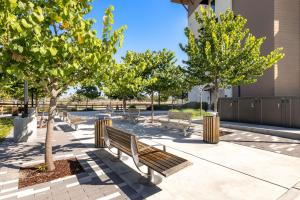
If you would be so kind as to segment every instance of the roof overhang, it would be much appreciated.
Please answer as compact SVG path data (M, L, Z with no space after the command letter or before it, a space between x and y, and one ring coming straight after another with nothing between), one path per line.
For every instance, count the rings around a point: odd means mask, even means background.
M205 4L207 5L209 1L207 0L171 0L171 2L181 4L188 5L189 3L193 4L194 2L198 3Z
M188 5L188 4L190 0L171 0L171 2L175 3Z

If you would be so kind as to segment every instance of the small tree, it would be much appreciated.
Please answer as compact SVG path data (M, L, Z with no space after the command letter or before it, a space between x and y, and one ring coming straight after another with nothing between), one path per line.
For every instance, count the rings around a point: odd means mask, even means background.
M153 52L148 51L143 54L144 61L146 62L147 67L144 73L144 78L152 81L145 87L145 91L151 96L151 119L153 123L154 113L154 93L157 92L159 93L164 91L169 90L169 89L176 78L174 75L176 70L176 65L175 67L176 60L174 52L169 51L165 49L161 50L163 51Z
M123 58L122 56L122 63L113 65L110 71L110 75L105 80L104 86L104 90L105 94L111 98L120 99L123 103L123 110L125 113L126 107L126 101L134 98L138 96L142 91L145 86L149 84L149 80L143 77L143 73L146 68L146 65L142 58L141 54L130 51L129 50Z
M96 31L92 29L95 20L84 17L91 11L91 0L85 0L79 1L75 0L37 1L17 1L5 1L1 4L0 19L0 72L16 75L20 79L26 79L35 83L42 85L50 98L50 104L48 112L48 117L45 146L45 161L48 171L52 171L55 169L52 152L53 128L57 102L57 98L70 86L74 86L94 76L100 76L105 68L113 62L113 57L122 42L122 37L125 26L115 31L112 30L113 18L113 7L106 10L103 20L103 34L101 39L96 36Z
M97 98L99 97L101 93L99 92L97 87L95 86L82 86L75 92L79 95L81 95L85 97L86 99L86 110L88 110L88 100L92 100Z
M200 8L201 16L196 13L196 20L200 28L198 30L199 36L196 37L189 29L186 29L186 35L188 38L188 44L184 46L180 45L182 50L187 54L189 59L185 62L187 66L186 71L189 77L194 83L199 85L204 84L212 84L214 91L214 110L217 111L217 106L219 95L219 89L237 85L248 84L256 82L258 77L263 75L263 73L277 62L284 57L281 49L276 49L265 56L261 55L261 47L265 40L265 38L257 38L250 33L249 29L245 28L247 21L246 19L239 15L235 16L233 11L229 10L219 16L219 21L212 9L205 9L202 7Z

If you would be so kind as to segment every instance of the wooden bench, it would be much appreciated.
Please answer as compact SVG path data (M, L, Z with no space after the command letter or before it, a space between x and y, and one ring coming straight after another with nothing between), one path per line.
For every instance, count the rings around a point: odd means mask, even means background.
M182 158L167 152L164 145L164 151L157 148L144 143L140 142L135 135L113 127L105 126L104 139L105 143L108 148L115 147L118 151L118 158L121 158L121 154L122 152L132 157L135 164L139 171L147 175L148 181L153 182L154 180L154 171L160 174L165 177L167 177L175 173L191 164L190 162ZM140 170L140 165L144 165L148 167L148 171L145 173Z
M162 125L163 127L168 128L173 128L183 130L184 134L184 136L187 136L187 130L189 130L191 126L192 114L190 113L179 112L169 111L168 113L168 117L166 118L159 118L158 120Z
M134 123L138 123L140 116L140 110L135 108L129 108L127 112L122 115L123 119L126 120L127 120Z
M108 114L112 114L111 115L114 113L114 109L111 107L106 107L105 111L104 112Z
M87 121L85 120L80 117L71 116L68 112L63 112L63 121L64 121L70 124L70 126L74 125L75 127L76 132L78 129L78 125Z

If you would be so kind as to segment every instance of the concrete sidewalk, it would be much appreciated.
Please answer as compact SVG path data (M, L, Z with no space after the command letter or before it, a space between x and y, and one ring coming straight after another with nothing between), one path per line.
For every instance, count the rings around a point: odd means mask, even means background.
M226 142L221 142L217 145L203 144L201 135L193 135L188 138L184 138L177 130L169 130L161 128L159 124L152 124L146 123L135 125L116 120L112 123L117 127L136 133L140 138L144 142L151 144L163 144L167 146L167 151L187 159L194 164L165 179L155 188L149 187L139 184L139 175L131 159L128 159L122 162L111 162L111 154L104 150L98 151L97 155L104 162L133 188L140 194L148 199L220 199L224 200L241 199L285 199L283 200L300 198L300 192L298 184L300 180L300 159L298 158L279 154ZM93 131L87 131L92 124L81 125L81 131L73 135L86 144L94 143L93 139L86 139L87 136L93 137Z
M45 129L39 129L38 136L35 140L25 143L14 143L10 137L0 145L0 200L22 199L23 200L42 200L46 199L63 200L77 199L84 200L94 200L99 199L103 200L118 199L134 199L138 200L143 198L138 194L104 163L94 153L97 149L93 148L95 145L86 146L77 141L72 135L73 130L70 126L63 122L57 122L54 134L53 147L53 155L56 160L72 158L76 158L80 163L84 170L82 173L53 180L53 181L42 183L20 189L18 186L19 176L19 171L20 167L35 165L44 162L44 153Z
M240 130L247 131L264 134L281 137L297 140L300 140L300 129L293 128L281 127L265 125L255 124L243 123L235 122L221 121L221 127L226 128ZM202 120L196 119L198 120L193 120L193 123L198 124L202 124Z

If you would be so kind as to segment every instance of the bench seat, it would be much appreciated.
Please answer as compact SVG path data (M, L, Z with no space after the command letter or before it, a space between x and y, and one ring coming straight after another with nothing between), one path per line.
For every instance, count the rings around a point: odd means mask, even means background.
M139 122L140 114L140 110L135 108L129 108L127 112L123 114L122 115L122 116L124 120L127 120L133 123L137 123Z
M140 149L144 149L146 150L141 150L141 152L139 152L139 158L141 163L151 168L152 169L165 177L167 177L175 173L181 169L191 164L187 161L187 160L172 154L164 151L155 147L153 147L144 143L140 142L138 142L139 147Z
M158 122L160 122L163 127L168 128L180 129L181 130L184 132L184 136L187 136L187 130L191 128L192 126L191 122L192 118L192 114L191 113L177 112L169 111L168 113L168 117L166 118L160 118L159 117Z
M149 145L139 141L135 135L121 130L113 127L105 126L105 142L108 147L114 147L118 149L118 153L120 151L132 157L137 167L141 164L147 166L149 172L149 169L155 171L165 177L169 176L192 164L187 160L165 151Z

